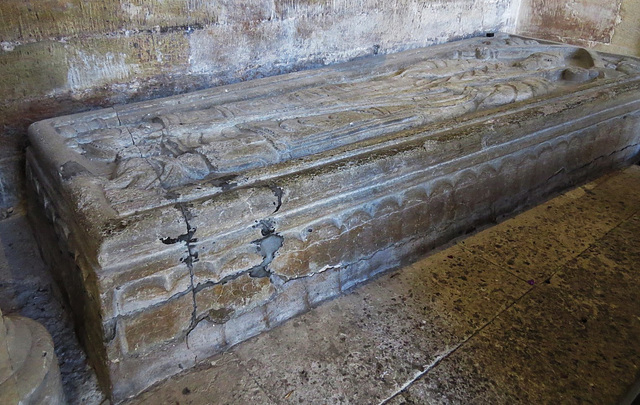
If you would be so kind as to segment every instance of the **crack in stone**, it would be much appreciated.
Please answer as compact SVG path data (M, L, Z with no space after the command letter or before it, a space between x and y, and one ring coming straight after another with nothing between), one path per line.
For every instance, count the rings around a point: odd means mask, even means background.
M263 261L258 265L249 270L248 273L251 277L257 278L264 277L268 277L273 273L267 268L273 260L278 250L282 247L284 239L283 237L275 232L275 228L267 227L261 220L261 225L263 226L262 233L264 237L252 242L253 243L258 245L258 249L263 257Z
M563 173L568 174L574 173L587 167L595 163L596 161L607 158L616 154L624 151L630 148L640 146L640 143L636 144L628 145L621 149L616 150L606 155L601 155L584 164L583 165L568 172L565 167L562 167L556 171L553 175L546 179L546 183L550 181L555 177Z
M186 289L186 290L176 293L167 298L166 300L154 303L145 307L130 311L116 316L112 319L116 320L129 317L130 316L140 314L148 310L158 308L164 305L174 301L190 293L190 289Z
M137 146L135 140L135 139L128 126L123 124L120 117L118 112L114 108L114 112L118 121L119 126L124 128L127 132L129 135L132 142L132 145Z
M262 263L243 271L227 276L216 282L210 281L203 283L197 285L194 290L196 293L204 289L212 286L225 284L247 274L253 278L259 278L268 277L274 274L268 268L278 250L282 247L284 238L275 231L275 225L271 219L260 220L255 227L261 227L261 233L263 237L251 242L257 245L259 251L263 257Z
M217 282L211 281L194 286L194 280L193 263L198 261L198 253L193 251L192 243L198 241L194 236L196 229L192 228L189 222L191 215L183 204L179 204L175 206L180 210L187 224L187 233L174 238L169 237L160 239L163 243L170 244L181 242L185 242L189 256L185 260L190 272L194 311L192 315L191 325L185 333L187 336L202 321L208 318L207 314L198 319L197 314L197 307L195 297L196 293L211 286L225 284L244 275L256 278L271 277L275 276L281 278L281 283L312 277L327 270L347 268L369 260L377 254L415 241L423 238L427 235L418 235L376 250L369 255L349 263L341 263L326 267L321 271L313 272L302 276L289 278L272 272L268 267L283 244L284 239L280 234L276 233L274 220L270 219L261 220L254 227L260 227L263 237L252 242L258 245L258 249L263 256L263 260L260 264L249 269L226 277ZM431 364L426 366L391 396L380 403L384 404L401 393L454 352L491 322L491 321L475 332L469 339L462 342L448 353L435 359ZM588 163L568 173L564 166L546 180L549 181L559 175L572 173L588 166L599 160L639 145L633 144L612 152L607 155L598 156ZM278 200L277 206L274 212L278 212L282 204L282 198L283 192L282 188L275 186L269 186ZM388 271L397 266L392 266L380 272L381 273ZM366 280L354 281L354 286Z
M559 169L555 172L555 173L548 178L547 178L546 182L548 182L555 177L565 172L567 168L563 167Z
M282 188L275 185L268 186L277 198L277 204L276 208L273 213L273 214L277 213L280 209L282 205L282 199L284 192Z
M117 110L113 109L114 112L118 121L119 126L124 128L126 130L129 135L132 142L132 145L137 147L137 145L135 141L135 139L128 126L123 124L119 114ZM142 156L142 151L138 150L140 157L146 160L148 160Z
M228 276L217 282L210 281L200 284L192 289L194 296L194 310L191 327L186 332L187 336L201 321L211 318L209 312L198 319L197 312L197 306L195 303L195 294L202 290L217 285L223 285L244 275L248 275L253 278L263 278L275 275L267 268L274 258L276 253L281 247L283 243L283 237L276 233L274 220L266 219L258 222L254 227L261 227L261 233L264 237L251 242L258 245L258 248L263 257L263 261L258 265L244 271ZM221 315L228 315L230 320L232 313Z
M621 149L617 150L614 151L606 155L602 155L595 158L589 162L573 170L572 172L582 169L588 166L601 159L603 159L624 151L630 148L632 148L640 146L640 143L638 143L634 144L628 145Z
M161 307L166 304L170 303L192 292L189 289L175 294L163 301L155 303L146 307L142 308L122 314L118 314L112 318L105 322L106 326L104 330L105 331L104 338L103 337L105 343L109 343L116 337L117 327L118 320L126 319L153 309Z
M347 263L341 262L334 265L327 265L322 270L309 273L301 276L293 277L287 277L273 273L274 275L285 278L285 283L292 281L309 278L329 270L342 269L359 264L359 263L368 261L378 254L389 250L393 250L405 245L410 244L425 237L428 234L422 234L396 242L376 250L368 255L360 258L357 260ZM389 268L381 271L381 273L385 272L397 267L398 266L390 266ZM367 277L363 282L369 280ZM339 289L342 290L342 284ZM360 284L358 281L355 285Z
M194 248L192 244L197 241L197 238L193 238L197 228L191 226L190 221L193 217L184 204L177 203L175 207L181 212L187 226L187 233L176 238L175 243L182 240L186 244L188 256L184 261L189 269L191 292L192 293L193 309L191 316L191 321L190 326L186 332L187 334L193 330L197 324L196 319L197 310L196 293L194 282L194 274L193 263L198 262L198 252ZM168 243L164 241L172 238L163 238L166 240L161 239L163 243Z
M159 185L162 189L167 190L167 188L162 184L161 177L164 172L164 167L161 167L162 170L160 172L158 165L154 165L152 161L148 157L144 157L142 151L139 149L134 137L128 126L123 124L120 117L118 112L114 108L114 112L118 121L119 125L125 129L129 135L132 142L132 145L136 147L140 158L144 160L154 172L156 177L153 181L157 181ZM163 138L164 140L165 132L163 128ZM161 146L164 147L161 142Z

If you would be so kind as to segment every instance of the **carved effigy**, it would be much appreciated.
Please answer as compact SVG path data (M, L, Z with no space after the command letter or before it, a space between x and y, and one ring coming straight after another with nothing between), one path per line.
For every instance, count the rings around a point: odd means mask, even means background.
M271 327L381 271L394 267L476 226L543 198L548 194L633 160L640 149L640 60L598 53L579 48L502 35L373 57L319 69L241 83L190 94L52 119L31 126L28 169L33 195L32 216L42 224L43 253L56 268L83 329L82 335L100 377L117 401L212 354ZM45 239L55 240L57 253L46 248Z

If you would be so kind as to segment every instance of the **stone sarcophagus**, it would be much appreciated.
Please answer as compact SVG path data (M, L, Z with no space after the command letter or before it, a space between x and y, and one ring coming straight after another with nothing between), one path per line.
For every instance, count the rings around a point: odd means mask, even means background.
M632 161L640 150L640 60L591 52L584 49L499 34L395 54L365 58L344 64L241 83L184 95L47 120L31 125L27 167L31 194L31 209L44 255L67 292L81 336L103 384L118 401L221 350L269 328L378 273L412 259L443 242L570 185Z

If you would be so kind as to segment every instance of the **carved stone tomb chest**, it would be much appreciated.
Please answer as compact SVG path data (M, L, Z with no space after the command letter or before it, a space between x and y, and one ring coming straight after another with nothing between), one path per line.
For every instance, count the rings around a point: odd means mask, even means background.
M69 298L84 345L103 384L117 402L221 350L280 323L386 269L400 265L461 234L576 183L631 162L640 152L640 60L504 35L491 38L475 38L439 46L365 58L348 63L225 86L184 95L45 120L31 126L28 164L31 211L44 255Z

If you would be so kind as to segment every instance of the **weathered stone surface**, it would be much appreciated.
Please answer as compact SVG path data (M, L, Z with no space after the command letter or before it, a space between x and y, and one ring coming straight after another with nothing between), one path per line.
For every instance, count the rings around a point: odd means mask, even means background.
M306 284L307 297L309 306L314 306L325 300L338 295L341 291L340 280L340 272L335 269L328 269L328 270L318 274L311 278L307 278L303 279Z
M392 2L376 0L348 1L279 1L250 0L238 1L169 0L150 2L123 0L106 0L99 3L61 0L34 2L7 0L0 3L0 68L5 74L0 76L0 126L4 132L13 132L20 149L5 149L0 138L0 155L13 151L10 172L20 173L23 169L26 128L32 122L58 115L180 93L202 88L344 61L370 54L384 54L489 32L503 31L570 42L620 54L640 55L640 33L637 29L638 4L636 0L611 1L605 4L594 0L577 0L569 5L557 0L397 0ZM22 198L23 176L12 178L4 198L18 201Z
M166 270L158 270L162 267L155 267L156 272L147 277L136 279L115 288L115 304L114 315L119 314L125 315L170 299L172 297L190 290L191 285L189 269L184 263ZM103 295L103 300L109 299Z
M308 295L305 280L300 279L298 280L292 280L284 284L281 288L278 295L266 305L266 317L269 327L275 326L293 317L310 309Z
M195 355L197 359L203 359L215 354L228 345L225 336L225 325L223 324L212 322L205 318L198 322L196 326L187 335L186 343L189 348Z
M396 54L362 59L343 65L246 82L196 93L42 121L29 128L32 146L27 159L32 190L66 260L58 279L71 278L69 297L82 316L105 386L113 386L116 401L176 370L157 365L160 354L182 356L184 368L197 357L233 345L379 273L414 258L452 238L565 187L636 159L640 146L640 61L633 58L595 53L580 48L542 43L501 34ZM203 342L208 333L213 337L210 350ZM188 335L198 344L188 348Z
M228 345L235 345L268 329L269 325L268 325L264 307L257 307L252 310L232 319L225 323L225 335Z
M123 347L123 352L128 353L134 353L147 351L160 344L174 339L187 331L192 322L193 304L193 299L192 294L187 293L166 303L164 303L156 307L147 308L144 312L122 319L117 327L116 333L119 333L118 329L122 329L121 336Z
M111 361L107 363L108 371L111 376L117 376L111 387L111 397L119 401L143 390L149 386L151 382L155 382L179 373L183 370L193 367L197 359L198 350L194 350L189 347L186 339L182 339L158 346L152 350L132 357L126 356L112 357Z
M206 317L211 321L215 323L223 323L236 315L252 309L257 306L266 302L275 292L275 288L268 277L254 278L246 274L234 280L209 287L196 292L195 297L198 317Z

